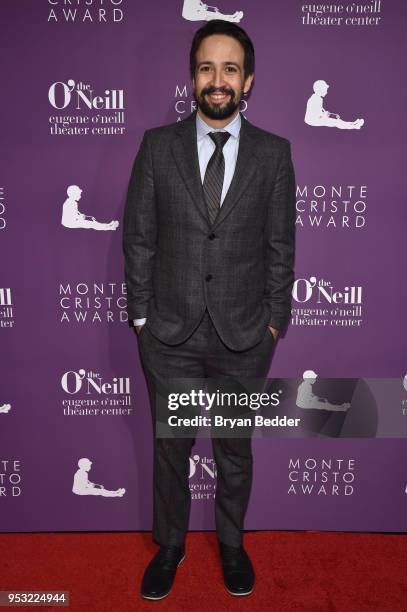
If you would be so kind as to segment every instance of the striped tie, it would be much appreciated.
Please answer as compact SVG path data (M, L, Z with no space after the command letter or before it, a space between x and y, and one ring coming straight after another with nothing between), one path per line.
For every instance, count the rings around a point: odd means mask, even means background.
M225 162L223 152L223 148L230 136L230 132L211 132L209 135L215 144L216 148L208 163L205 174L203 184L203 188L208 209L210 222L213 223L219 211L225 171Z

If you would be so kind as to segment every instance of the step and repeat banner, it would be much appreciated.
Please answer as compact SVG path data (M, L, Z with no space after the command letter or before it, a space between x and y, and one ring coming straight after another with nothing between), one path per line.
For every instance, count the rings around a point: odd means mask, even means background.
M145 129L184 120L196 107L189 75L189 51L194 31L215 17L240 24L252 38L257 55L254 88L241 104L241 111L254 125L290 139L296 175L296 259L291 324L278 341L268 376L277 393L284 388L286 402L278 408L276 426L253 438L254 482L245 525L247 529L279 529L407 531L407 359L405 257L406 46L404 38L407 4L402 0L350 0L310 3L297 0L217 0L217 7L195 0L2 0L1 9L2 63L0 209L0 528L2 532L116 530L151 530L152 521L152 425L146 385L140 362L137 337L127 321L122 238L124 204L131 168ZM197 439L190 457L191 529L213 529L216 468L209 439ZM290 427L288 420L300 419L300 427Z

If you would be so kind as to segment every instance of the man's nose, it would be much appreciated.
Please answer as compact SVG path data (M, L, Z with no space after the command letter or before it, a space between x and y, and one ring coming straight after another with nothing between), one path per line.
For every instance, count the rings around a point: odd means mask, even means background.
M217 69L215 69L213 79L211 84L215 87L221 87L225 85L224 77L223 72L221 68Z

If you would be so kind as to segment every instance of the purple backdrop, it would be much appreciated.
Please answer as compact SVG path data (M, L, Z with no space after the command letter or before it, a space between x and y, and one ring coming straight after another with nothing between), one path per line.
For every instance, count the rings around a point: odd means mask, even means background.
M61 0L3 0L0 11L3 48L2 165L0 192L0 361L0 506L2 531L140 530L152 528L152 442L150 411L135 337L127 323L121 240L123 207L131 166L145 129L184 119L194 106L187 61L193 32L211 17L195 2L119 0L67 5ZM404 184L406 83L404 28L407 6L402 0L318 3L325 9L312 14L312 5L294 0L218 0L223 19L242 9L240 23L252 37L256 51L256 82L243 112L252 123L290 139L297 180L297 250L292 322L275 352L269 376L300 381L305 370L313 369L321 378L356 378L364 392L336 429L313 428L294 438L254 439L255 478L246 524L247 529L312 529L405 531L407 527L407 448L405 443L407 411L405 308L406 292L403 275L405 220ZM214 529L213 500L217 477L209 440L198 440L191 457L192 529ZM318 79L330 85L322 106L341 117L330 126L305 123L305 109ZM125 487L125 493L116 497L80 495L72 491L75 472L79 483L87 474L77 463L86 457L93 463L87 477L110 492ZM70 228L61 223L64 203L103 224L118 220L118 229ZM82 191L80 200L67 197L67 189L76 184ZM345 124L364 119L360 129Z

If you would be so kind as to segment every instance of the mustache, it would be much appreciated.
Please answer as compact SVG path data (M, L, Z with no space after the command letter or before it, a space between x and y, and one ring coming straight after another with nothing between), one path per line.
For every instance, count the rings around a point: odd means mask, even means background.
M202 96L206 95L210 95L215 93L219 93L227 95L234 96L234 91L231 89L224 87L220 88L212 87L208 87L203 89L202 88L201 94Z

